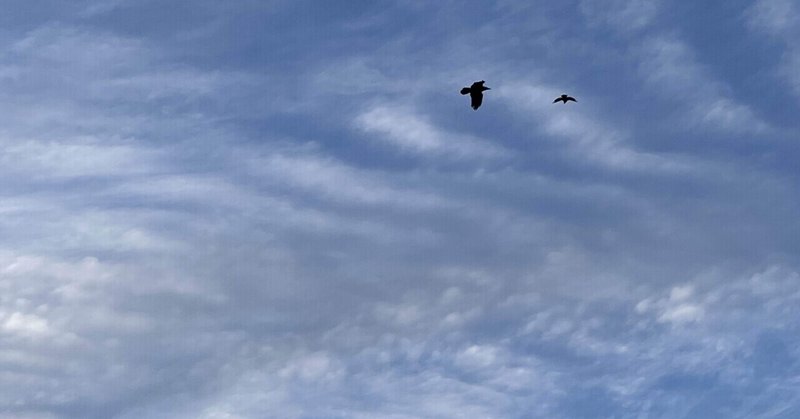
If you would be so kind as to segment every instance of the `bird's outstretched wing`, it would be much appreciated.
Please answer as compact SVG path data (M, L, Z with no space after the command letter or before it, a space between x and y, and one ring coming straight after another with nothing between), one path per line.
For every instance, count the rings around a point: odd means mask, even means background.
M562 100L563 99L559 97L557 98L552 102L555 103L556 103Z
M575 98L571 97L567 97L565 100L565 104L567 100L568 101L572 101L577 102L577 100Z
M460 93L463 95L469 94L471 90L469 87L465 87L461 89Z
M481 106L482 102L483 96L482 92L478 91L475 91L471 92L471 107L475 110L476 110Z

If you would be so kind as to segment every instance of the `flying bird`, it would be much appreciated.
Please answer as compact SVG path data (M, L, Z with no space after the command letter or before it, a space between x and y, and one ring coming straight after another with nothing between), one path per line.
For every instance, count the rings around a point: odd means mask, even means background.
M577 100L573 97L569 96L566 94L562 94L562 95L554 100L553 103L556 103L562 100L565 105L568 101L572 101L577 102Z
M469 87L463 87L460 92L463 96L469 94L471 98L471 106L475 111L481 106L483 98L483 91L491 89L484 86L485 81L481 80L474 83Z

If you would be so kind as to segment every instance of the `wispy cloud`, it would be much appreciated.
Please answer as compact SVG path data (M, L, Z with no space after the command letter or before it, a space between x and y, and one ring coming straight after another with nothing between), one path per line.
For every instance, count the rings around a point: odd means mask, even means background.
M0 398L0 417L26 418L493 417L797 417L798 280L797 173L774 162L793 159L793 148L772 149L778 135L758 114L772 98L748 96L743 80L773 83L756 62L729 72L723 54L703 54L703 40L685 26L687 9L669 1L554 2L396 3L345 8L292 2L123 2L36 6L12 0L0 40L8 47L0 59ZM746 14L750 27L780 41L790 67L796 13L788 2L757 2ZM492 83L483 108L473 112L457 89L479 78ZM559 93L573 93L579 103L551 104ZM701 19L719 5L693 5ZM709 152L706 135L725 147Z
M443 156L458 159L495 159L507 156L508 152L493 144L466 135L450 133L437 128L422 116L402 107L384 106L377 106L359 115L356 120L356 126L368 133L377 135L374 139L391 144L403 151L426 156Z
M737 101L725 91L731 90L722 83L713 79L696 59L695 54L684 42L670 37L658 36L645 40L638 52L641 57L639 70L646 86L674 104L680 104L682 108L680 112L689 123L696 125L704 125L731 132L745 132L758 133L766 130L770 127L758 118L750 107Z
M768 1L759 0L755 2L745 13L751 28L766 34L784 44L785 51L779 75L783 77L796 94L800 95L800 60L800 43L797 38L800 34L800 12L793 2L784 0Z
M663 6L661 2L657 0L650 1L642 0L614 0L601 4L587 0L580 1L580 10L590 24L608 26L613 28L620 33L633 33L651 25L661 10Z
M520 115L531 116L535 118L536 127L541 133L559 141L566 140L566 146L575 156L590 162L611 168L625 170L669 171L682 169L682 164L676 160L633 149L626 141L630 134L601 121L601 117L592 115L590 111L585 110L587 105L581 104L581 108L557 108L551 102L550 97L558 90L550 86L519 83L508 85L498 92L500 97L511 102L510 108L516 110Z

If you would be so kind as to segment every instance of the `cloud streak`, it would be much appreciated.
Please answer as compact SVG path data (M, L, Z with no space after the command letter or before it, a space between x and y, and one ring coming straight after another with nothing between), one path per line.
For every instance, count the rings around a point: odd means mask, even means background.
M687 18L717 16L714 4L689 10L674 2L614 1L603 7L588 3L479 2L469 8L450 2L423 4L401 1L343 8L292 2L177 2L167 5L142 2L9 7L0 72L0 418L169 418L715 417L797 417L798 317L798 178L793 166L774 163L798 157L772 125L796 128L789 113L762 117L775 98L750 96L742 79L779 87L792 80L764 77L770 70L754 65L729 70L724 54L703 54L704 40L681 25ZM726 30L765 32L791 55L792 16L786 3L758 3L746 13L749 24ZM479 78L493 88L479 111L472 111L457 90ZM557 94L572 93L580 102L562 106L550 103Z

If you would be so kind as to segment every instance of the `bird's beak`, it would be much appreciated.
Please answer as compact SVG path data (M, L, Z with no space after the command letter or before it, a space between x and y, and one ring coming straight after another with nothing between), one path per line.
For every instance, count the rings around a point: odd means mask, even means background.
M487 90L491 90L492 89L488 87L484 87L486 91Z

